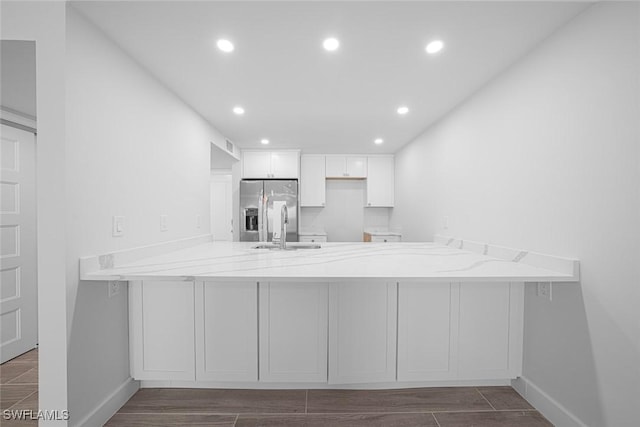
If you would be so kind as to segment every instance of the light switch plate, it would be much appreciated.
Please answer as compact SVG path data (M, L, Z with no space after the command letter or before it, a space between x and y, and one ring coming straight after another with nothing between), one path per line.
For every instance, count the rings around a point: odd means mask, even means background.
M108 284L108 294L109 298L111 298L119 294L120 290L120 282L118 281L109 281Z
M538 282L537 287L537 295L540 297L545 299L549 301L552 301L552 283L550 282Z
M124 235L124 216L113 216L112 219L112 236L115 237L120 237Z

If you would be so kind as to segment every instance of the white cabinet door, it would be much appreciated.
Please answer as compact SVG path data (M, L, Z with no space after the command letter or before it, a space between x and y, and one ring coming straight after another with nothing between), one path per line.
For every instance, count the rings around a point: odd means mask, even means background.
M367 178L367 158L363 156L352 156L326 155L326 178Z
M365 383L374 382L390 382L396 380L396 320L397 302L396 283L373 283L362 281L363 282L334 283L330 284L329 315L329 382L335 384Z
M136 281L129 284L131 375L135 380L195 380L194 306L194 283L182 281Z
M258 334L257 305L258 291L256 282L197 282L196 287L196 380L201 381L258 381Z
M345 161L347 177L352 178L367 178L368 174L367 158L359 156L347 156Z
M394 207L394 156L382 156L380 157L368 157L366 192L366 207Z
M319 155L303 155L301 158L301 174L300 185L301 207L325 207L326 184L325 176L325 156Z
M243 172L242 174L243 178L271 178L271 152L267 151L242 151L242 158Z
M327 241L327 236L325 235L300 235L299 238L299 242L316 243L328 242Z
M398 292L398 381L421 381L457 379L457 366L459 295L459 285L447 283L404 283L400 282Z
M346 173L346 158L343 156L327 155L325 159L326 174L326 178L344 178Z
M522 354L522 343L523 283L461 283L460 287L459 346L459 374L462 379L485 379L514 378L521 374Z
M373 243L400 242L401 240L401 236L395 235L373 235L375 236L371 236L371 242Z
M271 382L327 382L327 328L328 285L323 283L272 283L259 283L260 291L260 381Z
M271 178L296 179L299 177L299 152L295 151L280 151L271 153Z

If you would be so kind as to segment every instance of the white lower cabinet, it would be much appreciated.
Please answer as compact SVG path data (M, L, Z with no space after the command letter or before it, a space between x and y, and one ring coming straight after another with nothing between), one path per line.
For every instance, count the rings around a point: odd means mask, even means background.
M196 379L204 381L241 381L254 382L258 380L258 286L256 282L197 282L196 287L195 309L196 317Z
M329 383L338 384L389 382L396 380L396 328L397 292L396 283L375 283L364 281L330 284L329 303Z
M398 293L398 381L419 381L455 379L457 375L457 366L459 295L459 285L448 283L400 283Z
M458 372L461 379L487 379L514 378L522 374L523 313L524 284L520 283L460 283L459 320Z
M511 379L521 375L522 364L523 316L523 283L405 283L400 282L399 287L398 346L398 381L461 380L484 380Z
M131 376L137 380L183 381L196 382L290 383L294 387L296 382L341 384L445 381L504 380L519 377L522 369L524 283L381 282L363 279L332 283L295 281L287 282L213 281L209 282L159 281L133 281L129 287L130 354Z
M194 283L181 281L132 281L129 287L130 321L130 362L131 376L137 380L195 380L194 309Z
M327 382L327 371L328 285L324 283L268 282L261 283L259 296L260 306L260 381L271 382Z

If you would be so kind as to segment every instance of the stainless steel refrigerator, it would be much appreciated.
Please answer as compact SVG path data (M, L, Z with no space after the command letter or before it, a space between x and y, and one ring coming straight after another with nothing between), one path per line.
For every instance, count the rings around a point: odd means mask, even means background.
M286 203L288 214L286 237L287 242L298 242L298 180L241 180L240 185L240 241L273 241L274 223L279 225L281 212L280 206ZM274 215L279 216L274 222Z

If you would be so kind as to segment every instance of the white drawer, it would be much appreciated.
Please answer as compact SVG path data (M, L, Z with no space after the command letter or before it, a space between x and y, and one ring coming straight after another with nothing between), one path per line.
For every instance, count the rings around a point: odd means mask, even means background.
M371 238L371 242L400 242L401 240L401 236L395 235L372 235Z
M327 238L326 236L318 235L306 235L304 236L299 236L299 242L305 242L309 243L314 242L319 242L319 243L323 242L327 242Z

